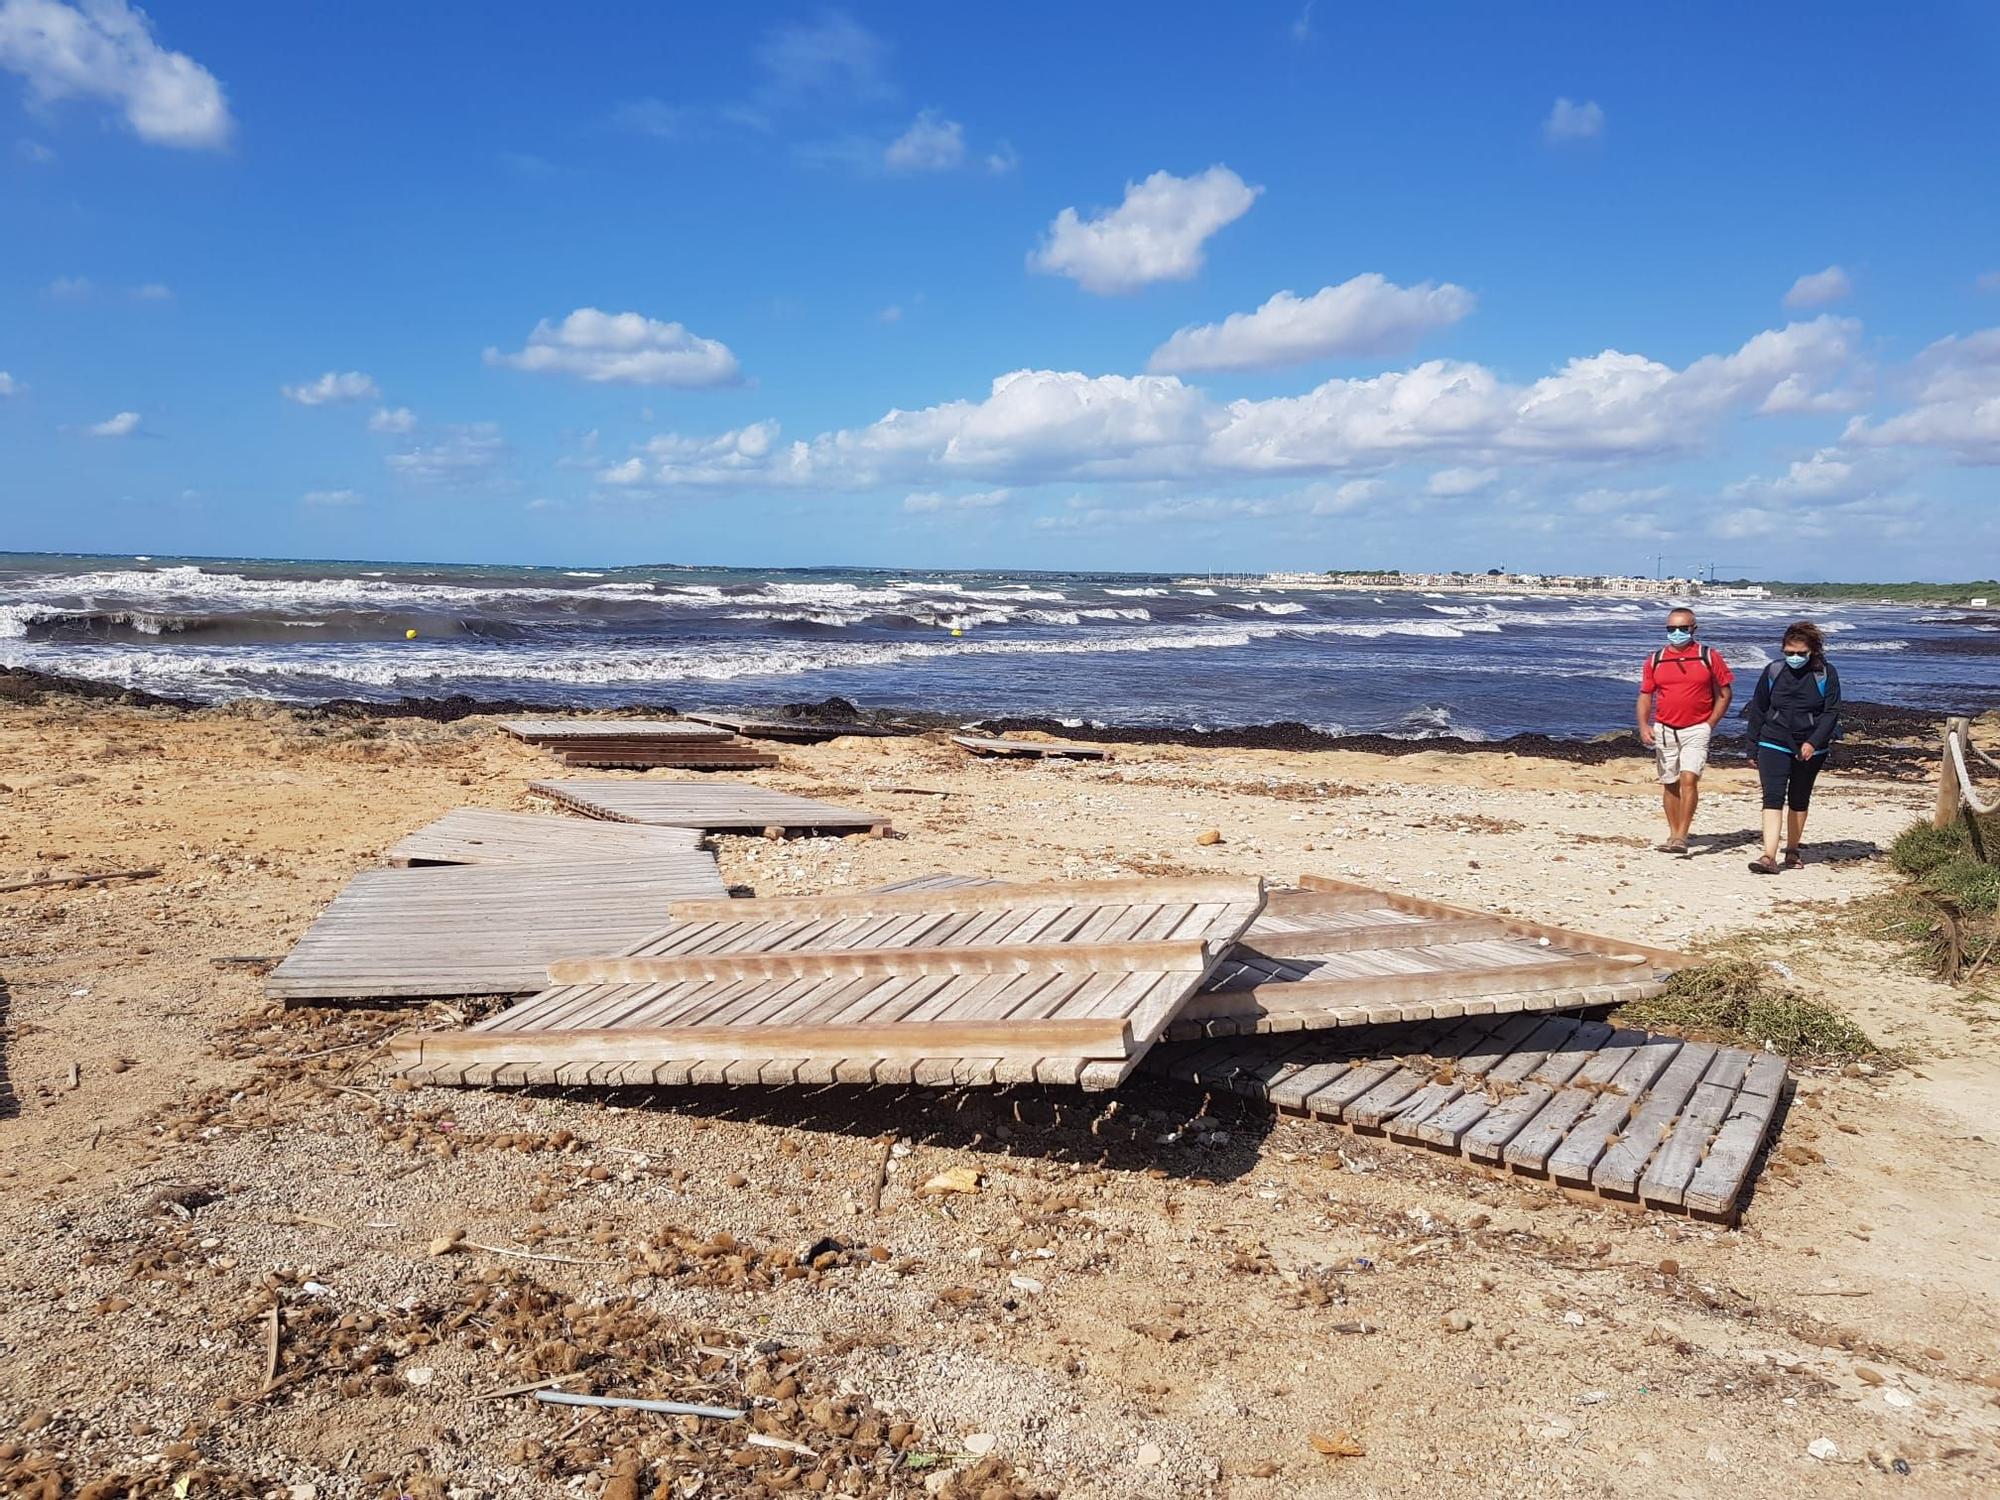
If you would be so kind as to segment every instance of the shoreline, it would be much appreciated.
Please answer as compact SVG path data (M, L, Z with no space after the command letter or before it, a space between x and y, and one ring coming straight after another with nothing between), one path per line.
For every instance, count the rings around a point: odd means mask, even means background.
M719 704L705 700L699 707L808 722L865 722L919 736L971 728L994 734L1028 734L1102 745L1169 746L1198 750L1349 751L1398 758L1433 752L1457 755L1501 755L1588 765L1652 758L1629 728L1609 728L1594 736L1570 737L1530 732L1492 739L1446 734L1408 738L1379 732L1333 733L1288 720L1214 728L1142 724L1070 724L1045 716L1000 715L971 719L920 708L863 707L841 697L769 706ZM687 706L665 701L608 708L557 699L487 699L462 695L377 702L348 698L317 701L241 698L208 703L28 668L0 667L0 703L37 704L52 698L199 714L241 715L249 704L258 712L288 712L308 720L416 720L444 724L475 717L586 714L611 718L682 713ZM1845 705L1847 731L1837 764L1851 771L1890 777L1931 773L1936 754L1935 738L1945 715L1854 700ZM1722 761L1741 739L1726 725L1717 739Z

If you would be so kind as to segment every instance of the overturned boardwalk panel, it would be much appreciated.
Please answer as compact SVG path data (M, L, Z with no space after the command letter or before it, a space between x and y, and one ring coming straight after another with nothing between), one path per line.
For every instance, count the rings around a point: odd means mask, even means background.
M1310 889L1273 892L1259 920L1174 1022L1169 1035L1177 1040L1327 1029L1522 1011L1549 1012L1616 1005L1659 993L1667 971L1691 961L1682 955L1593 935L1493 916L1342 882L1309 879Z
M619 950L658 930L675 899L722 897L725 890L712 854L688 851L652 857L541 864L501 864L362 871L350 880L265 981L266 994L288 1002L323 999L531 993L545 986L548 966L561 959Z
M1146 1059L1146 1071L1264 1100L1283 1112L1304 1115L1615 1200L1723 1219L1733 1218L1784 1097L1789 1072L1781 1057L1614 1028L1605 1022L1505 1012L1319 1034L1190 1042L1157 1047Z
M561 863L599 859L608 861L649 858L686 852L699 847L700 830L615 824L582 818L460 807L406 837L384 854L385 862L392 865Z
M679 746L670 741L650 742L580 742L549 747L555 756L565 767L632 769L684 769L707 770L771 768L780 764L779 757L743 741L697 742Z
M887 831L888 819L877 813L838 806L738 782L582 779L534 782L528 790L587 816L613 821L711 830L822 829L833 831Z
M933 1083L970 1085L1039 1082L1110 1088L1121 1082L1255 915L1264 894L1256 879L1198 878L865 892L833 897L675 903L672 925L617 955L552 965L552 988L468 1031L399 1037L393 1049L406 1075L420 1082L455 1084Z

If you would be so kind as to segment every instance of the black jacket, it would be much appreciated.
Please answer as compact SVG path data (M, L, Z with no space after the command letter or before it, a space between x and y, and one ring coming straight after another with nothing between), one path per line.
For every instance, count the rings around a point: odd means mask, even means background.
M1812 666L1795 670L1781 661L1768 665L1761 675L1745 712L1750 746L1770 745L1796 753L1804 742L1812 742L1816 755L1825 753L1838 732L1841 693L1838 673L1828 661L1816 672Z

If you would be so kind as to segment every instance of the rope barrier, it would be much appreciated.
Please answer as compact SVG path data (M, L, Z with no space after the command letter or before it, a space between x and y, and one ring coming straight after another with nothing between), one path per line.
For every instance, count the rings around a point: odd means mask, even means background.
M1952 766L1957 778L1959 793L1972 811L1982 816L1991 815L2000 810L2000 792L1996 792L1990 799L1982 800L1973 787L1966 761L1967 744L1961 734L1954 733L1947 736L1947 746ZM1990 765L1992 760L1974 749L1973 753Z

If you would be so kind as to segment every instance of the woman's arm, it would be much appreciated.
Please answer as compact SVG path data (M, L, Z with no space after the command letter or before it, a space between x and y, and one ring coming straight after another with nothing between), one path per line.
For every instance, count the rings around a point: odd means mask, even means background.
M1824 752L1829 746L1838 726L1841 697L1838 673L1829 661L1826 665L1826 683L1821 705L1808 739L1818 752Z
M1760 670L1757 684L1745 709L1746 734L1751 756L1755 757L1758 744L1762 736L1763 723L1770 706L1771 694L1771 674L1768 667Z

